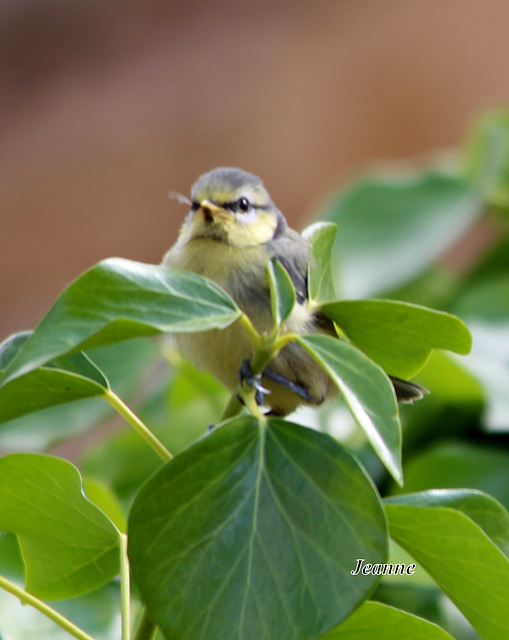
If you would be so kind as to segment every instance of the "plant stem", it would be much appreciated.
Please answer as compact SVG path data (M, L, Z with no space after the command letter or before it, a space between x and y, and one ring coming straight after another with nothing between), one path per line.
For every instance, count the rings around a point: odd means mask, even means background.
M130 622L130 579L129 560L127 550L127 545L128 539L126 534L120 533L119 535L120 549L120 573L121 607L121 618L122 632L121 634L122 640L130 640L131 635Z
M246 331L255 349L259 347L261 341L261 337L259 333L256 329L247 315L244 312L239 318L240 323Z
M135 636L135 640L153 640L157 632L157 626L152 622L148 616L146 607L142 613L141 617Z
M136 415L125 404L114 392L109 389L104 392L104 397L123 418L136 430L154 451L158 454L160 458L166 462L172 459L173 456L160 441Z
M70 634L79 640L94 640L92 637L77 626L54 609L36 597L19 587L3 576L0 576L0 587L17 597L24 604L30 605L49 618Z

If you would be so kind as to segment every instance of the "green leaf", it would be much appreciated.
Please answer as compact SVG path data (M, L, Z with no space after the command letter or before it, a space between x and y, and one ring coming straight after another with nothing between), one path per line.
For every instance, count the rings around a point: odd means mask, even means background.
M0 388L0 423L8 421L38 410L65 403L101 395L109 388L109 384L104 375L83 352L59 357L46 366L32 371ZM15 359L30 337L30 331L8 337L0 346L0 363L6 368Z
M437 260L469 227L482 212L482 202L476 191L465 182L456 177L432 171L415 175L399 173L367 176L341 192L320 216L336 222L340 231L337 238L334 256L338 259L342 297L351 298L369 297L409 281Z
M296 293L292 282L288 273L278 260L274 259L267 263L267 270L269 278L269 282L271 299L272 313L275 324L278 326L287 320L292 311L296 301Z
M485 113L469 137L465 146L463 157L463 168L465 175L474 185L485 199L492 205L507 209L509 208L509 109L495 109Z
M509 635L509 624L506 613L506 606L509 601L509 561L506 555L509 549L509 515L499 503L488 495L469 490L436 490L392 498L385 500L392 537L418 561L466 617L484 640L498 640Z
M387 552L384 515L372 482L356 461L331 437L275 418L259 421L249 415L225 424L172 460L143 487L134 503L129 520L131 568L152 619L162 628L166 638L226 638L295 640L316 638L346 617L374 588L377 576L351 576L356 557L369 557L374 562L383 562Z
M318 222L309 226L302 232L302 236L306 239L311 248L312 260L308 268L308 296L310 300L321 302L325 302L336 298L335 294L331 268L331 254L337 230L337 225L330 222Z
M0 423L0 447L7 451L43 451L60 441L72 438L96 426L113 413L112 407L100 397L104 390L88 388L92 395L98 397L91 397L87 394L84 400L77 400L67 391L61 395L55 394L52 400L65 400L66 404L52 404L45 409L37 408L37 412L25 414L20 417ZM94 369L102 376L103 380L109 380L113 389L124 398L135 390L139 393L140 380L144 369L152 364L160 349L151 341L139 339L90 351L95 366L100 364L100 369ZM19 383L19 390L24 389L26 393L18 396L16 401L17 413L24 407L28 408L34 399L29 388L29 381L24 376L11 384ZM44 404L47 399L43 389L39 388L34 392ZM61 377L60 381L76 383L76 378L70 379ZM0 398L4 397L4 389L0 387ZM103 382L103 386L107 389L108 383ZM2 405L0 401L0 416L2 413ZM72 359L81 355L73 354ZM64 359L57 359L60 364ZM32 374L26 374L28 379ZM10 383L5 388L9 389Z
M393 477L400 485L403 481L401 462L401 430L396 399L392 384L382 369L356 348L346 342L328 336L315 334L299 337L298 340L309 353L327 372L338 388L356 422L362 429L377 454Z
M13 380L5 386L0 388L0 422L8 421L26 414L57 405L104 394L105 388L91 380L66 371L46 367L42 367Z
M479 443L474 444L458 441L449 441L439 443L419 453L409 461L405 467L405 489L407 493L412 492L424 491L430 487L439 488L466 488L477 489L490 495L509 509L509 485L508 481L509 457L509 451L505 447L484 446ZM401 489L395 489L395 493L401 493Z
M466 354L470 351L472 339L467 327L459 318L447 313L408 303L389 300L367 300L363 301L342 301L329 303L322 306L321 311L338 325L353 343L391 375L406 379L413 377L425 364L433 349L446 349L461 354Z
M483 421L490 430L507 432L509 416L509 396L507 392L509 385L509 276L504 274L480 282L468 290L458 303L457 310L467 319L474 339L472 353L462 363L476 378L482 385L487 402Z
M19 353L11 362L0 381L2 385L15 378L35 369L58 356L79 350L85 350L137 337L167 332L189 332L226 327L239 317L240 311L231 297L213 282L196 274L117 258L112 258L104 261L83 274L63 292Z
M351 616L340 625L323 636L320 640L374 640L426 640L454 640L449 634L435 624L399 609L394 608L378 602L367 601L360 606Z
M482 387L473 374L466 369L464 359L455 358L442 351L433 351L425 366L419 373L419 382L431 390L433 399L449 405L469 406L474 410L482 405L484 397Z
M83 480L84 491L88 499L106 515L107 515L120 532L125 533L127 530L127 523L126 516L118 499L112 490L105 483L93 478L85 477Z
M11 454L0 459L0 529L16 533L19 538L26 566L26 590L43 599L52 600L72 597L96 589L110 580L119 572L118 531L108 518L83 495L80 473L72 464L59 458L37 454Z

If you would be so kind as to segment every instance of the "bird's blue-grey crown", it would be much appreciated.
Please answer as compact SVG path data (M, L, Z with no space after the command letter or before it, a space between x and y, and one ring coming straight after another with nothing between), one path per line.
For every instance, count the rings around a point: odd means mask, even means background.
M200 176L192 187L191 192L192 197L206 195L210 195L223 192L236 191L244 187L263 187L263 181L255 175L237 168L224 167L220 167Z

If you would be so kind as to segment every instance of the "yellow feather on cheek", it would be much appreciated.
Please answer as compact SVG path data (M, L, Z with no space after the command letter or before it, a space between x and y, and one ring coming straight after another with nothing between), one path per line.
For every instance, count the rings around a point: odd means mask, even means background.
M277 225L277 219L273 212L268 212L259 210L248 214L240 215L235 219L229 222L226 232L229 244L235 247L241 248L250 247L263 244L272 239Z

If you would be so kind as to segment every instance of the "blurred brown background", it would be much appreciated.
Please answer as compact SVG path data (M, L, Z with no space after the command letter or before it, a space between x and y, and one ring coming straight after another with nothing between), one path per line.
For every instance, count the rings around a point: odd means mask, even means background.
M218 165L236 165L262 176L276 202L298 228L316 197L373 158L404 158L439 147L457 144L472 118L484 108L509 98L509 3L505 0L352 0L282 1L132 0L0 0L0 337L34 325L66 284L98 260L115 255L156 263L174 240L185 209L166 198L170 189L187 193L197 175Z

